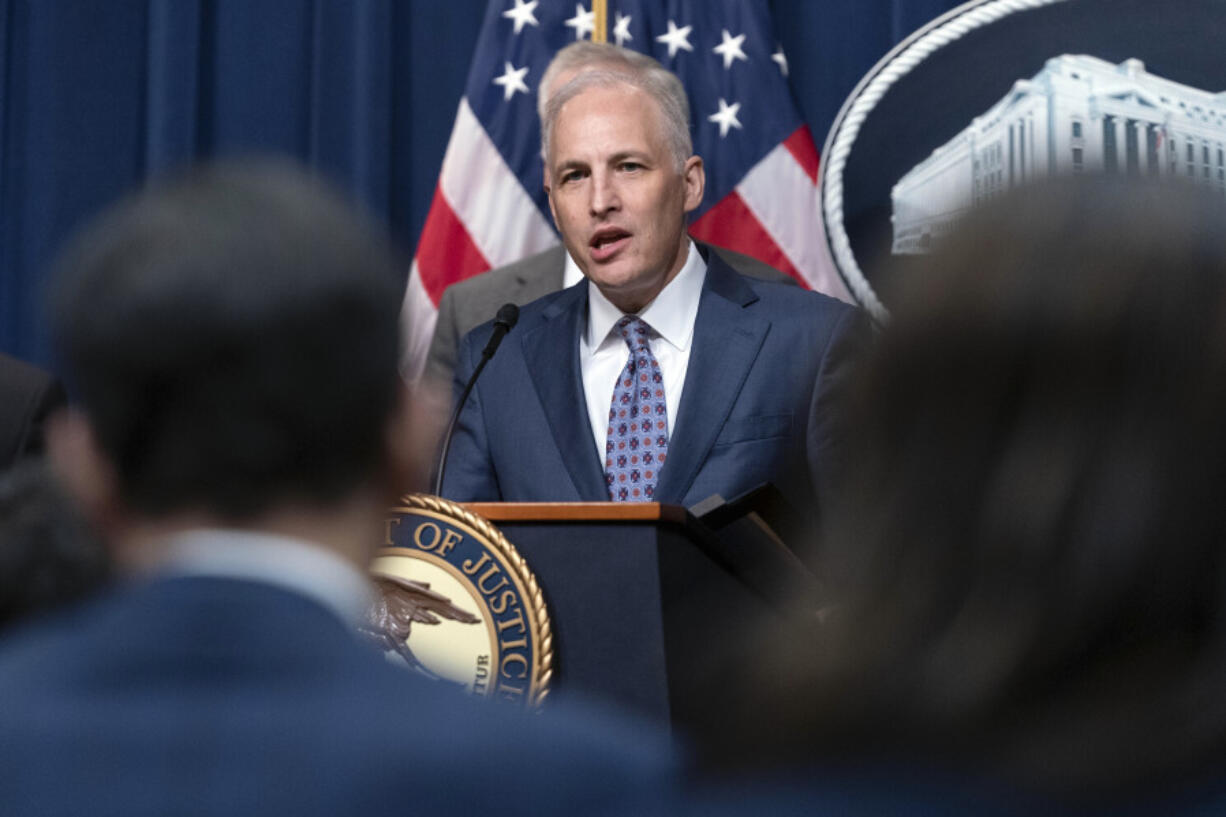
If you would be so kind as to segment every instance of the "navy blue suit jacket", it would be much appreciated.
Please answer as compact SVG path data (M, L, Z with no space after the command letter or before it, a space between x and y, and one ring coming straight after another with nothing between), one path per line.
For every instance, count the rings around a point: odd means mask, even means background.
M740 275L714 254L707 255L707 271L697 315L689 365L665 465L660 472L655 501L691 505L717 492L728 500L764 482L774 482L800 509L811 509L814 496L837 468L838 415L836 402L849 369L864 341L859 310L826 296ZM597 453L585 404L579 358L579 340L587 319L587 281L523 307L519 321L482 374L462 412L447 463L442 495L460 501L607 501L603 452ZM457 392L473 371L493 327L488 323L468 333L461 345L456 377Z
M654 734L609 718L557 707L537 717L498 703L474 701L398 669L356 640L331 613L304 597L262 584L224 579L165 579L84 607L54 625L24 634L0 648L0 812L6 815L295 815L385 815L629 813L659 797L671 780L671 756Z

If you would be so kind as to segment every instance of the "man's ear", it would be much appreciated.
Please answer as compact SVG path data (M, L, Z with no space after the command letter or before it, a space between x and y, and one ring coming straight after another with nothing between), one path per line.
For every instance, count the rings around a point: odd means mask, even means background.
M693 211L701 205L705 189L705 170L702 158L696 155L687 158L683 171L683 175L685 183L685 204L684 211L688 213Z
M555 204L551 194L551 187L549 181L549 168L545 166L543 176L543 189L546 194L552 218L555 225L560 231L560 227L557 215Z
M117 473L114 465L101 449L94 431L87 417L77 409L63 409L51 416L46 423L47 456L52 469L90 523L103 534L109 533L112 526L120 516L123 508Z

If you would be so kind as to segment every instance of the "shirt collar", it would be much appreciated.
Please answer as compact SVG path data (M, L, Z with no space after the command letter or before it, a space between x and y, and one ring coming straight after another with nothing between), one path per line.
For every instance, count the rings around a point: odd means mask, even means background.
M162 573L172 576L197 576L254 581L276 586L307 597L326 607L347 624L355 626L363 620L373 596L373 588L366 576L346 560L319 545L295 538L235 529L194 529L175 535L166 544L166 558L162 565Z
M638 315L663 339L681 351L689 349L707 267L695 244L689 240L686 262L678 273ZM588 347L594 354L610 335L614 325L623 315L620 309L611 303L595 285L589 282Z
M584 279L583 273L568 251L564 253L565 257L565 261L563 273L563 289L568 288L578 283Z

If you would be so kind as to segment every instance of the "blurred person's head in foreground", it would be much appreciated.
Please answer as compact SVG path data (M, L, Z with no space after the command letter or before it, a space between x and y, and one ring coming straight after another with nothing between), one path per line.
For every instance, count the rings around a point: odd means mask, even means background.
M1226 744L1226 409L1226 212L1220 191L1105 180L1068 180L1016 192L972 214L900 289L887 327L859 376L852 405L851 478L837 503L824 558L835 610L807 642L778 643L760 669L764 688L742 726L765 759L929 764L964 770L1067 796L1096 795L1207 774L1220 777Z
M140 191L110 208L76 238L60 258L51 312L58 350L81 407L51 428L50 450L86 510L116 542L119 558L128 563L159 558L147 543L173 530L198 527L260 528L326 542L364 569L382 512L404 478L409 458L402 391L396 368L400 285L386 238L325 186L288 166L270 162L216 164Z
M25 462L0 474L0 632L20 622L86 598L105 584L109 576L109 561L101 541L84 521L71 500L43 462Z

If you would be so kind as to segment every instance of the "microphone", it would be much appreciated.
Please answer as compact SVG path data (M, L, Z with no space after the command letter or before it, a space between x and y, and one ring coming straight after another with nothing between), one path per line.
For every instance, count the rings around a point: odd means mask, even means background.
M445 434L439 458L433 492L436 496L441 494L448 451L460 413L480 374L493 356L505 336L515 325L520 311L514 303L507 303L500 307L494 319L493 333L481 353L481 359L466 384L455 406Z
M500 307L494 319L494 326L492 334L482 352L483 360L469 382L475 381L477 372L493 356L505 335L514 327L518 320L519 310L515 304L507 303Z

